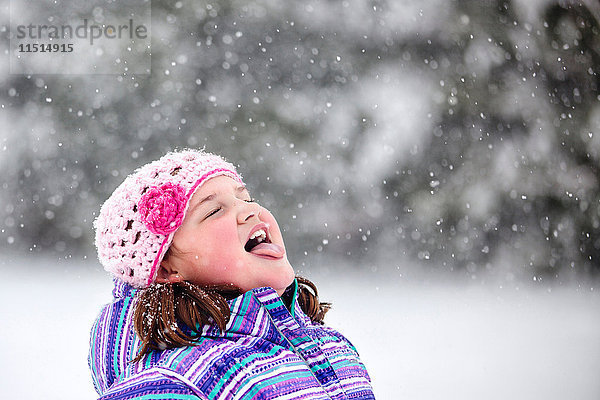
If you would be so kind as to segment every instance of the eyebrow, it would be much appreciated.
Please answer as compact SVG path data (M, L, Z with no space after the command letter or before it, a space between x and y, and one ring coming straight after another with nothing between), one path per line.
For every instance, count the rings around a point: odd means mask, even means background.
M216 197L216 193L211 193L211 194L205 197L201 200L189 210L190 215L191 214L199 207L204 203L212 200ZM244 186L238 186L235 191L237 195L238 194L241 193L247 190L248 189Z

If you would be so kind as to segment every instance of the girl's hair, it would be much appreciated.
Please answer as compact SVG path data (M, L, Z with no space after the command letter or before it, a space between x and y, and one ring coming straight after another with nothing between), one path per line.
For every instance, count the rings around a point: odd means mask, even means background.
M131 362L137 362L152 351L194 345L196 340L194 336L200 336L202 327L210 322L209 317L223 332L230 317L230 310L226 299L232 299L243 293L240 289L227 286L201 287L191 283L185 281L174 283L156 283L147 288L140 290L136 295L136 301L134 307L134 327L142 343L141 351ZM313 323L322 324L325 314L331 307L331 303L324 303L319 301L317 289L314 283L305 278L297 276L298 286L298 301L301 308ZM288 290L283 295L284 300L291 301L292 293Z

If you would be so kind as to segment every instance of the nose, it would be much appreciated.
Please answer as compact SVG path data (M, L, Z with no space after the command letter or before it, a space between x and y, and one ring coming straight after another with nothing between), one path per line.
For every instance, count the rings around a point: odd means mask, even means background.
M260 207L255 203L241 202L244 203L240 205L240 209L238 213L238 223L244 223L248 221L254 217L259 218L260 214Z

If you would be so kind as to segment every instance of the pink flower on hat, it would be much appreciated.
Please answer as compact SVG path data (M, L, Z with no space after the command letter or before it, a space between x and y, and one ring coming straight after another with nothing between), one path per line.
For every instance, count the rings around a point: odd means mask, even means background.
M139 201L138 207L142 221L151 232L157 234L168 235L176 230L182 223L185 208L187 204L186 189L179 185L168 182L159 187L152 187L147 190Z

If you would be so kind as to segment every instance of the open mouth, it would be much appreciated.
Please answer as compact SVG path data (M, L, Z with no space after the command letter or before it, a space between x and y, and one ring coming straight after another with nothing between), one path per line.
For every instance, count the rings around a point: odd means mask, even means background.
M269 225L265 223L260 223L254 227L244 247L245 251L255 256L269 260L277 260L282 259L285 255L285 250L283 246L272 242L269 232Z
M247 252L251 252L255 247L262 243L271 243L271 242L265 230L266 229L259 229L251 235L249 239L246 243L244 247Z

